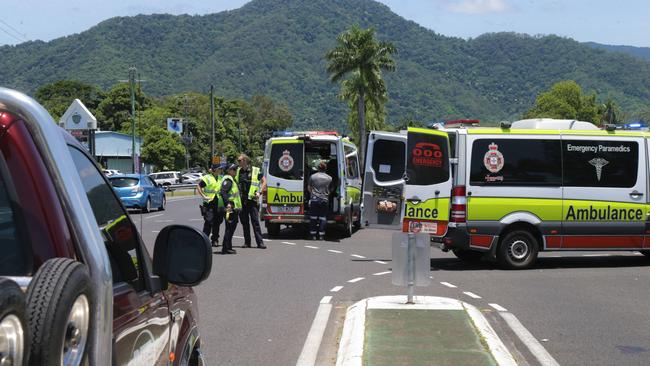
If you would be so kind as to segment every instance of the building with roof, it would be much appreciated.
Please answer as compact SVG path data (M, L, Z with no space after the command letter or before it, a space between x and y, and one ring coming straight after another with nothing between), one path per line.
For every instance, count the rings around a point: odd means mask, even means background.
M132 152L132 135L109 131L95 131L95 155L98 162L106 169L114 169L119 170L124 173L130 173L133 167ZM142 138L136 137L135 145L136 151L136 161L140 155L142 142ZM143 173L149 173L151 169L151 165L146 165L140 164Z

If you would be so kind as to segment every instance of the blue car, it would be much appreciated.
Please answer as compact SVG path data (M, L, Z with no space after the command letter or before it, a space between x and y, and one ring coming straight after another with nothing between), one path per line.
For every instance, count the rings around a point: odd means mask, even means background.
M108 177L111 183L118 196L126 208L136 208L140 209L144 212L149 212L152 208L156 208L160 211L165 210L166 200L164 189L156 184L151 178L146 175L140 174L127 174Z

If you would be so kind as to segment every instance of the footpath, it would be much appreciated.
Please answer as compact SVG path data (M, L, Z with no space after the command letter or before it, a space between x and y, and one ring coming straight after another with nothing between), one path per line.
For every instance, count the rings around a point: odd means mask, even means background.
M351 366L370 365L374 366L439 365L498 365L507 366L516 365L515 360L478 309L471 305L455 299L429 296L414 296L414 304L405 304L407 296L382 296L361 300L348 308L337 357L337 366Z

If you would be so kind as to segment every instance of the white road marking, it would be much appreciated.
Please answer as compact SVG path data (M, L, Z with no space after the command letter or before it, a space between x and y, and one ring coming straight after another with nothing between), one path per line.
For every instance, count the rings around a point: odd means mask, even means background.
M364 259L367 258L361 255L355 254L351 254L350 256L358 258Z
M450 283L446 282L439 282L443 285L450 288L456 288L458 287Z
M186 200L199 198L198 194L197 196L181 198L182 197L177 198L173 197L166 197L167 203L170 203L178 201L182 201Z
M241 239L245 239L244 238L243 236L237 236L233 235L233 238Z
M159 233L160 231L155 230L153 231L151 232L153 233Z
M318 248L320 247L314 246L305 245L305 248L316 249L320 249Z
M160 223L174 222L174 220L155 220L155 222Z
M331 292L336 292L340 291L343 287L344 286L337 286L333 287L330 291Z
M610 256L613 254L585 254L581 256L585 257L597 257Z
M204 221L204 219L189 219L189 221Z
M267 239L263 239L263 241L267 242L271 242L273 240Z
M336 250L334 250L330 249L329 251L328 249L328 252L340 254L344 252Z
M366 278L364 277L360 277L352 279L346 282L350 283L355 283L360 281Z
M281 242L284 244L291 245L296 245L296 243L285 241Z
M391 271L386 271L382 272L375 273L372 275L379 276L391 273Z
M491 303L487 304L496 310L500 312L505 312L508 310L503 307L497 304L493 303Z
M325 296L320 303L315 317L306 339L302 350L298 360L297 361L296 366L313 366L315 363L317 358L318 352L328 321L332 307L332 304L330 304L331 296Z
M482 297L478 295L471 292L462 292L466 295L475 299L481 299Z
M146 216L145 219L148 219L162 216L165 214L155 214L157 215Z
M372 262L375 262L373 263L383 264L387 264L387 263L383 261L376 260Z
M329 304L331 302L332 296L325 296L321 299L320 304Z
M541 365L550 366L559 366L559 364L537 340L519 321L513 314L505 312L499 314L506 322L514 332L528 348Z

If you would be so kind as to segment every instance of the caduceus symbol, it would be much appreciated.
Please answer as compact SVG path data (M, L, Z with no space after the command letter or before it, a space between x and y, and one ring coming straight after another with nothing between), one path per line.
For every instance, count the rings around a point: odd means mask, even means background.
M591 160L588 162L596 168L596 173L598 181L602 180L601 179L602 172L602 168L608 164L610 162L602 158L595 158Z

